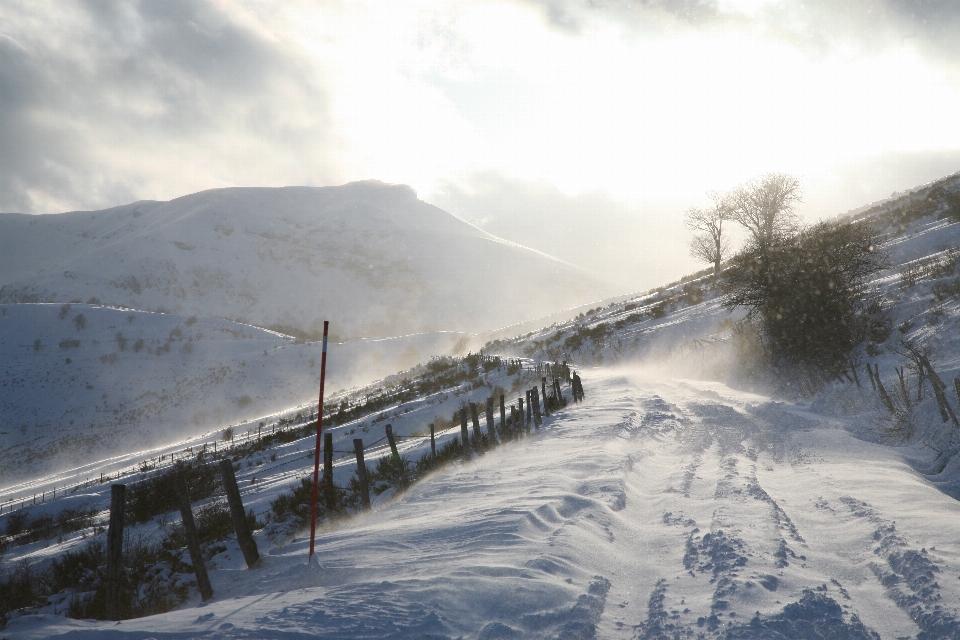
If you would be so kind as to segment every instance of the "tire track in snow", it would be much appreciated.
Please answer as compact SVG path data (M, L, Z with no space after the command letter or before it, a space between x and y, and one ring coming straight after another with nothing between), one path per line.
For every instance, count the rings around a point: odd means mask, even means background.
M661 524L684 531L683 575L670 580L661 577L649 595L646 620L636 627L636 638L736 637L741 638L798 637L805 633L806 617L817 615L818 634L840 638L874 638L879 637L826 593L826 585L803 589L798 600L783 606L782 611L764 616L745 607L771 610L782 584L783 570L795 563L802 565L792 572L803 572L805 556L794 551L793 546L806 547L801 531L777 501L765 490L757 476L757 461L761 451L771 448L778 460L801 458L801 454L781 432L765 433L764 423L729 406L696 402L684 405L688 416L676 438L680 450L693 458L683 467L681 490L668 489L685 508L664 512ZM705 504L711 507L708 532L702 532L687 510L704 511ZM839 581L832 581L843 597L849 598Z
M638 627L638 638L657 638L664 634L680 637L693 637L699 634L719 632L723 616L732 625L740 615L730 603L760 585L775 588L776 579L766 574L757 576L757 581L742 577L750 559L765 556L772 569L775 546L770 545L766 552L754 550L738 533L741 527L736 521L742 514L743 507L755 502L739 468L746 456L745 439L760 430L752 420L727 405L696 403L685 405L687 417L676 437L680 452L693 457L683 468L680 490L667 488L684 504L707 515L711 524L707 532L701 531L694 518L685 515L686 511L664 512L662 524L684 530L682 568L685 573L671 581L661 578L650 595L647 620ZM753 519L762 518L762 510L754 509ZM673 605L668 614L664 607L669 600ZM672 599L668 597L668 590L677 593Z
M940 586L937 581L937 576L942 574L941 569L926 549L910 549L905 538L898 533L895 523L882 518L869 504L850 496L841 496L840 500L854 517L866 519L877 526L872 538L876 545L872 552L887 563L885 567L881 562L870 562L870 569L885 588L887 594L896 605L905 611L921 630L917 637L921 640L931 640L939 638L960 638L960 616L956 608L943 607Z

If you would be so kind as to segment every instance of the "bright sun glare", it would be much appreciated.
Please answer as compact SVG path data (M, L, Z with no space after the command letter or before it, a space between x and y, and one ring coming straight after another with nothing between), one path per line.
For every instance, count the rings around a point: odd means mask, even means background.
M815 58L781 42L737 30L638 37L607 23L574 34L551 28L534 9L503 3L451 5L444 3L397 3L358 8L325 21L322 14L295 21L302 42L333 71L335 113L354 177L376 176L429 192L439 179L473 170L493 169L524 179L546 179L569 193L598 188L628 200L725 188L761 171L782 170L809 176L834 163L889 152L960 146L960 130L951 124L960 106L959 92L908 49L870 56L841 51ZM749 2L739 8L750 13L763 3Z

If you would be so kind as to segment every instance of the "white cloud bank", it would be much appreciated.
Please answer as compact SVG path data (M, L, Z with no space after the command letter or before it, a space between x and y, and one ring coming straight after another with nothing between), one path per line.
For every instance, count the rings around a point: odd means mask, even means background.
M605 255L625 255L651 238L660 237L657 280L691 269L679 214L711 189L724 189L764 171L791 171L804 181L807 218L830 215L960 169L960 45L955 44L960 12L951 2L868 0L862 3L670 0L589 2L573 0L418 2L245 2L174 0L167 2L5 2L0 9L0 210L39 213L114 205L142 198L165 199L217 186L327 185L368 178L411 184L427 201L475 212L484 176L498 176L529 198L545 198L529 206L497 205L504 236L536 218L531 212L551 207L555 216L591 216L577 204L595 200L624 220ZM585 256L583 266L604 271L607 262ZM568 258L576 247L556 246Z

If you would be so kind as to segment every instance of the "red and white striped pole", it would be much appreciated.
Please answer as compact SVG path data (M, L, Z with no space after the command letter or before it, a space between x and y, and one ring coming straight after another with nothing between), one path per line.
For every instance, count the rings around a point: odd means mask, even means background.
M314 553L315 534L317 513L319 470L321 452L323 401L328 335L328 321L324 321L319 395L315 457L311 513L311 527L308 563L310 562Z

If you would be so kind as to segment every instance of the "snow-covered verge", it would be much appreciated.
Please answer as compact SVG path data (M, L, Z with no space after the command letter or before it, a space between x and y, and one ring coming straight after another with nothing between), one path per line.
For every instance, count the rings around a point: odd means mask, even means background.
M958 630L960 593L960 505L917 476L896 449L855 439L848 431L849 420L819 416L804 405L789 405L715 384L597 368L585 372L587 402L561 411L531 438L438 471L396 499L376 502L373 512L319 532L316 567L306 565L306 539L274 545L263 531L258 536L264 566L246 571L234 542L211 562L214 599L202 605L195 594L175 612L118 623L72 620L48 613L11 619L5 632L10 638L267 638L271 637L368 638L458 637L491 638L823 637L845 638L952 637Z
M4 596L18 600L16 608L27 606L48 594L54 594L43 611L65 614L77 603L88 603L101 578L102 536L110 498L110 483L117 482L128 486L129 515L137 524L128 534L135 550L129 560L139 567L132 576L140 613L167 609L178 601L190 580L181 543L170 543L178 538L175 504L156 509L150 505L162 498L163 488L155 482L172 469L172 459L214 467L214 460L233 457L246 508L264 525L267 538L283 545L300 522L307 521L298 497L284 512L271 507L280 495L286 496L313 467L314 430L301 411L293 415L235 431L233 441L224 441L218 434L128 456L119 456L63 471L57 476L59 492L53 493L48 478L16 485L0 494L7 512L0 516L0 545L10 546L0 583L0 613L11 608ZM461 431L459 412L467 400L481 403L492 394L512 394L539 381L535 368L472 356L462 359L442 358L418 368L414 379L411 372L391 377L379 385L344 394L339 402L331 401L325 429L333 438L333 482L343 489L337 514L323 514L332 522L359 510L351 479L355 478L354 439L363 439L376 504L390 499L400 485L380 475L380 464L390 453L383 434L392 422L402 457L414 463L431 451L427 422L436 426L436 445L440 460ZM217 511L222 512L223 492L214 486L213 491L194 496L198 520L216 524ZM211 532L204 545L208 556L218 555L224 535Z
M300 341L278 333L228 321L78 304L0 304L0 479L0 490L8 491L15 484L32 479L31 490L42 492L65 483L55 473L85 463L109 460L111 465L88 469L92 477L126 466L115 458L120 455L127 465L146 456L140 452L163 446L173 449L181 440L206 436L232 425L239 431L279 413L316 401L321 357L321 343ZM468 335L449 332L438 332L380 340L357 340L333 346L339 357L330 361L328 389L331 393L367 383L454 349Z

